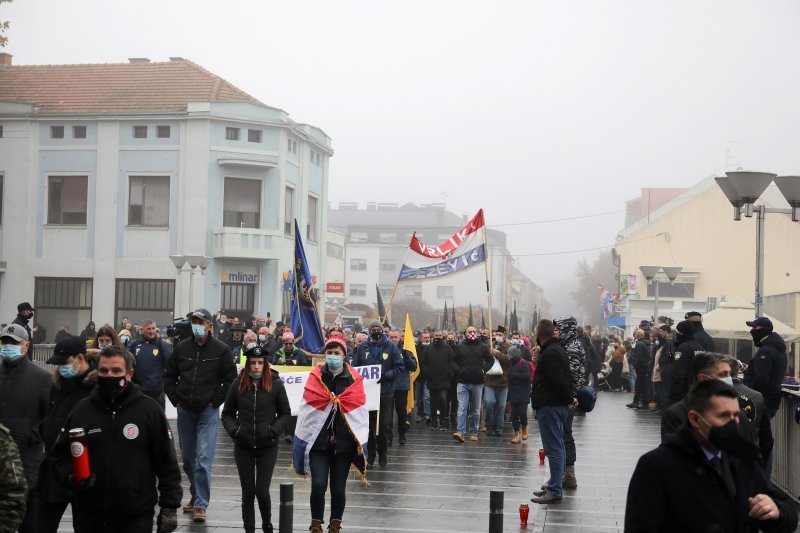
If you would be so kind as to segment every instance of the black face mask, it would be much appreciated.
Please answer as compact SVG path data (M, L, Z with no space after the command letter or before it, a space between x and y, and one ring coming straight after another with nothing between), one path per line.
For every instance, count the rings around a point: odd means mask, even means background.
M770 333L763 329L758 329L754 330L751 330L750 333L753 340L756 345L758 345L761 340L769 334Z
M382 339L383 335L383 333L381 332L376 332L371 332L370 336L374 341L378 341Z
M457 345L456 344L455 340L451 339L448 339L447 342L449 345L453 346Z
M108 399L112 399L120 394L126 388L128 383L126 378L123 376L114 377L110 376L97 376L97 385L99 394L104 398Z
M443 341L443 339L439 338L434 338L433 341L433 343L437 345L441 345Z
M480 335L479 338L481 342L487 342L488 340L488 336L484 335Z
M721 426L712 426L706 422L703 418L699 418L709 429L709 433L707 439L714 447L727 452L734 453L739 449L740 441L740 437L738 429L738 424L734 419Z

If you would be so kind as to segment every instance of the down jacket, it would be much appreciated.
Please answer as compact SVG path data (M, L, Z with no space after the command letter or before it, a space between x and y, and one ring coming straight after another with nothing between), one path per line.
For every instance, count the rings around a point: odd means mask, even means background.
M240 393L239 388L242 378L241 374L233 383L229 389L221 415L222 423L226 431L238 446L250 449L256 449L267 448L276 445L279 437L285 429L291 416L291 410L286 391L277 371L271 370L272 377L271 390L267 392L260 387L251 386L251 390ZM246 368L241 372L247 372Z

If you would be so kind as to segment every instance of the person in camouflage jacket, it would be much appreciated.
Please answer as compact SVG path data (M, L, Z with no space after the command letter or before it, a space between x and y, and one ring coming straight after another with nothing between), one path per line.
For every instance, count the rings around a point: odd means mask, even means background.
M16 533L26 514L27 483L25 473L18 449L8 428L0 424L0 533Z
M569 375L570 389L574 398L576 398L578 389L587 384L586 377L586 354L582 343L578 336L577 327L577 321L575 317L570 316L554 320L555 327L559 341L567 353L569 364ZM564 443L566 455L565 471L562 486L566 489L577 489L577 482L575 476L576 448L572 430L572 424L577 408L568 409L567 416L564 422Z

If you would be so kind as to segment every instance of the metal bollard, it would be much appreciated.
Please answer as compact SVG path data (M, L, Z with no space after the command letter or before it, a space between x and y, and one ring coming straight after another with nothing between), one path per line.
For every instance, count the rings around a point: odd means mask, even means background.
M290 482L280 483L280 495L279 518L279 533L292 533L293 527L293 483Z
M489 528L489 533L502 533L503 529L504 491L490 491L490 505Z

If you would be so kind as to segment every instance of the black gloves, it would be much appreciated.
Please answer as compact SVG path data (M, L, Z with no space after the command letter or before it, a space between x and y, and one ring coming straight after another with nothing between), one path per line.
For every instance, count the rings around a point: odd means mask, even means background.
M91 489L94 485L96 481L95 473L91 473L90 477L77 480L74 473L70 473L67 479L69 486L78 491L81 491Z
M162 507L157 518L157 533L171 533L177 529L178 525L176 509L164 508Z

